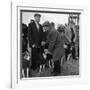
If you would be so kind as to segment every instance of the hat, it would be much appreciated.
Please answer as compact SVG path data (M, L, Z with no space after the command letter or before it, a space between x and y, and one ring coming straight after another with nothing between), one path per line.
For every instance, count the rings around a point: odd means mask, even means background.
M43 28L45 26L50 26L50 25L49 21L45 21L43 24Z
M41 15L37 13L33 15L35 16L33 17L37 16L41 17Z

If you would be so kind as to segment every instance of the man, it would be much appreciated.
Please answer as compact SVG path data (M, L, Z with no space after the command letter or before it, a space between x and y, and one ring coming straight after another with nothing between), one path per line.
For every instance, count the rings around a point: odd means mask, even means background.
M27 36L28 32L28 28L27 25L23 24L22 25L22 53L23 53L27 50L28 38L28 34Z
M35 20L31 23L29 24L28 29L29 42L29 46L32 50L32 54L31 52L32 58L32 66L31 67L33 70L37 69L38 65L39 55L38 56L39 49L41 45L43 33L42 26L39 24L41 15L39 14L35 14L34 17Z
M47 41L47 37L50 30L50 25L49 21L45 21L43 24L43 40L41 44L43 46L46 48L48 48L48 43L45 41Z
M21 60L22 64L22 71L21 69L22 73L23 74L21 75L26 77L27 73L27 67L30 66L26 64L27 61L29 65L29 59L28 62L25 58L24 60L25 53L27 50L28 38L28 34L27 36L28 32L28 28L26 24L22 23L22 62ZM29 74L30 74L30 73L29 72Z
M76 35L76 31L75 33L76 30L74 22L71 21L70 24L71 35L71 39L72 51L72 56L75 61L76 59L76 52L75 47Z

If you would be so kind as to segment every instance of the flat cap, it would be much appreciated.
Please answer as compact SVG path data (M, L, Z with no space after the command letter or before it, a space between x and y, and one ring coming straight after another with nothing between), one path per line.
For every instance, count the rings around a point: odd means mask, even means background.
M37 13L33 15L35 16L33 17L37 16L41 17L41 15Z

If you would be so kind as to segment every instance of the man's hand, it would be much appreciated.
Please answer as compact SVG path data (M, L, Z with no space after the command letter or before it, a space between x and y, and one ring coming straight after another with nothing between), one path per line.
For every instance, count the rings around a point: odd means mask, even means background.
M46 60L47 56L44 52L43 54L44 60L45 58Z
M47 43L43 41L41 43L42 47L43 46Z

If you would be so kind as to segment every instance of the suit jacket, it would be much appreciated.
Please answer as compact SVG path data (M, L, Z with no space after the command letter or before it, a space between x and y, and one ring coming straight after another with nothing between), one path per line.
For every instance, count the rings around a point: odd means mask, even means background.
M43 35L43 30L41 25L39 23L39 31L37 28L35 22L31 23L30 23L28 27L28 38L29 36L28 40L29 38L29 42L30 48L34 43L38 48L41 44L41 43Z

